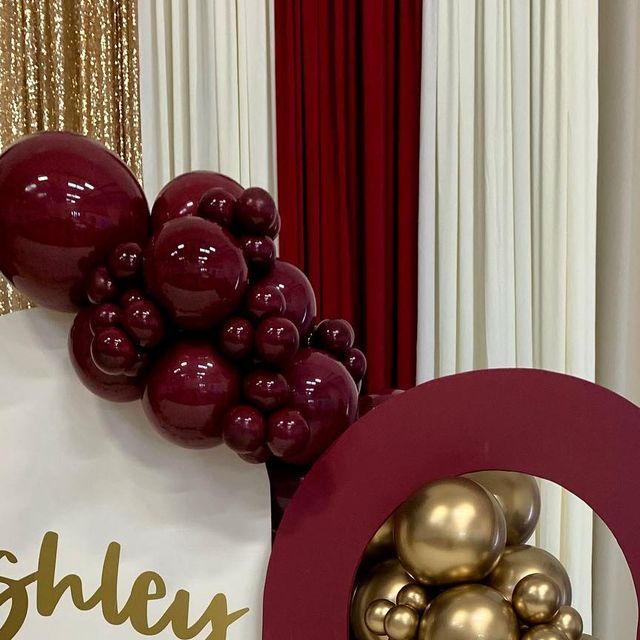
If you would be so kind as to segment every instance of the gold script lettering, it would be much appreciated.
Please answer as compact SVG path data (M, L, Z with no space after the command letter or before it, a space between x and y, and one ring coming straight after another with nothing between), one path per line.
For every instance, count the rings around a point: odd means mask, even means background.
M81 577L71 573L56 581L56 573L59 535L49 531L43 538L40 551L37 571L17 580L0 576L0 584L6 587L0 593L0 608L9 601L10 605L5 621L0 628L0 639L13 640L22 627L28 614L29 606L28 586L36 583L36 610L44 617L53 615L62 597L68 592L75 607L81 611L87 611L101 604L104 620L112 625L121 625L128 621L139 634L149 636L157 635L170 625L173 632L178 640L192 640L208 628L209 634L202 640L226 640L229 627L250 610L246 608L229 613L226 595L216 594L204 612L193 624L189 624L190 594L184 590L178 590L163 615L153 624L149 622L148 602L165 598L167 594L167 587L161 576L154 572L148 571L141 574L135 579L128 598L121 610L118 605L117 593L121 546L113 541L108 547L104 559L100 585L93 595L85 599ZM17 564L18 560L12 553L0 550L0 561L5 560L12 564Z

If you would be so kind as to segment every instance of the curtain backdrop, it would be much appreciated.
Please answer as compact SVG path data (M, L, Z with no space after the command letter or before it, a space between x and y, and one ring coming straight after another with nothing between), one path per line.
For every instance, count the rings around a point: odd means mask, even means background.
M428 4L424 25L420 221L419 226L418 381L469 369L505 366L535 366L595 379L596 176L598 99L598 9L596 0L497 1L442 0ZM590 629L592 514L581 501L555 486L542 483L544 511L536 542L556 555L566 564L575 588L574 602Z
M136 0L85 0L80 11L74 3L63 0L0 0L0 145L2 149L22 135L48 129L64 129L78 132L99 140L122 157L136 174L140 176L140 150ZM23 308L28 302L0 277L0 314Z
M317 3L294 0L275 0L275 18L279 205L283 220L280 242L281 256L304 269L313 283L322 317L345 317L354 324L360 345L367 353L369 366L368 385L374 392L390 386L410 387L415 381L418 161L421 27L422 0L391 2L384 0L329 0Z
M176 175L190 170L205 169L220 171L247 185L262 186L273 193L275 187L272 106L271 4L268 0L139 0L140 40L140 71L144 186L151 203L163 185Z

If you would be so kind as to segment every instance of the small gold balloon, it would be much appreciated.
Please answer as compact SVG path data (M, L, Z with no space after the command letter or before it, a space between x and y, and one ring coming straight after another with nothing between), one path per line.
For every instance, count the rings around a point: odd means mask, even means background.
M544 550L527 545L520 545L515 547L507 547L496 567L487 578L487 584L500 592L507 600L511 601L514 589L517 583L525 577L532 574L542 574L554 581L561 591L560 605L570 605L572 596L571 584L566 571L560 562L553 556Z
M393 534L393 515L384 522L371 539L364 552L362 562L365 563L375 563L395 556L395 548Z
M384 630L390 640L413 640L417 630L420 618L418 612L409 606L403 605L397 605L390 610L387 614L384 621Z
M505 518L495 498L476 483L466 478L454 478L434 482L413 494L397 511L395 516L394 536L399 559L408 572L421 582L428 585L440 585L481 580L494 568L505 548L506 534Z
M417 640L501 640L518 640L520 636L518 620L508 602L496 591L486 586L478 584L456 586L442 593L435 598L421 621Z
M522 635L521 640L567 640L566 636L562 631L551 625L546 624L537 626L531 628Z
M398 605L406 605L421 613L425 610L428 604L428 595L426 589L419 584L413 583L403 587L398 594L396 601Z
M550 622L550 624L560 630L567 636L568 640L581 640L583 629L583 621L581 616L577 610L569 606L562 606Z
M397 560L391 559L378 564L369 571L365 575L356 587L351 606L351 625L356 640L379 640L378 636L370 631L365 625L365 615L368 605L375 600L384 599L395 602L399 591L408 583L414 582Z
M393 602L383 599L379 599L373 601L367 608L365 614L365 624L369 631L379 636L385 635L385 630L384 623L387 613L395 606Z
M561 595L559 587L552 579L542 574L531 574L519 581L513 591L512 602L513 607L520 620L530 625L536 625L550 622L554 615L558 612L561 602Z
M478 483L494 495L504 512L507 526L507 545L512 546L524 543L531 537L539 519L541 507L541 499L539 487L535 478L526 474L502 471L482 471L465 476Z

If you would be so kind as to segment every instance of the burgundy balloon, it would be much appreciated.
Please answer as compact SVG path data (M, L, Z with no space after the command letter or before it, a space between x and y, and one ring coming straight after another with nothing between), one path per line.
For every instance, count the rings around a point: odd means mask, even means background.
M126 331L134 338L138 345L146 349L154 348L162 342L165 336L165 323L162 314L156 305L151 300L140 300L131 303L125 309L123 315L123 325Z
M266 412L271 412L283 406L288 401L290 392L288 383L284 376L279 373L257 369L250 372L246 375L243 381L243 393L246 400L259 409Z
M125 279L130 278L139 273L142 265L142 250L139 244L131 242L118 245L111 253L108 260L108 268L112 276L118 279Z
M286 303L282 291L275 286L259 283L250 287L245 298L245 308L248 314L255 320L271 316L281 316L285 314L286 308Z
M314 331L313 340L318 347L338 356L345 355L354 344L355 334L352 326L348 321L341 319L325 319L320 322Z
M246 260L252 272L259 273L266 273L273 268L276 258L276 248L274 240L267 236L244 236L240 238L240 243Z
M237 453L248 454L254 452L260 448L265 444L266 436L266 426L264 417L258 410L253 407L245 405L239 405L231 409L225 416L223 422L223 437L225 444Z
M136 350L134 345L130 338L122 329L115 327L108 327L99 332L95 335L91 345L91 355L96 366L105 373L111 375L117 375L124 374L126 370L133 366L136 361Z
M252 323L244 317L233 317L226 320L221 327L218 336L218 346L220 350L224 355L233 360L241 360L246 358L252 353L254 346L254 328Z
M356 419L358 408L358 392L355 382L342 364L324 352L308 348L299 351L284 372L290 391L289 408L296 409L305 417L311 432L310 440L302 452L292 457L291 463L302 464L312 462Z
M198 203L197 215L212 222L217 223L224 227L231 228L234 222L234 206L236 202L236 198L227 190L219 187L215 187L205 191Z
M244 233L261 235L273 233L274 228L279 215L274 201L270 194L265 190L259 187L251 187L244 190L242 194L238 197L235 207L235 216L238 224Z
M221 322L240 305L248 282L248 270L241 251L228 231L218 225L198 217L188 217L171 221L164 225L155 237L145 256L145 279L149 291L179 327L193 331L206 330Z
M94 336L103 329L110 327L116 327L120 325L122 321L122 313L120 309L117 305L109 303L90 308L90 326L91 332Z
M119 292L115 282L105 266L98 266L90 275L87 284L87 296L90 302L94 304L100 304L111 301L117 298Z
M193 448L206 448L216 446L222 442L223 417L229 409L237 403L240 392L239 374L207 341L185 341L174 344L150 368L147 385L143 400L144 409L152 424L167 438L183 446Z
M366 374L367 366L367 362L366 357L363 352L356 348L350 348L342 360L342 362L347 370L353 378L356 384L360 383Z
M151 357L150 353L146 351L142 351L138 350L136 353L136 358L132 365L128 368L124 372L126 376L139 376L145 374L151 362Z
M158 231L166 222L180 217L196 215L199 202L206 191L213 188L222 188L237 198L243 191L242 187L234 180L222 174L210 171L193 171L178 176L169 182L159 193L152 207L151 218L154 232Z
M307 421L299 411L292 409L286 408L272 414L268 421L268 439L267 444L272 453L286 462L294 460L296 456L303 452L309 442L311 434Z
M23 138L8 148L0 157L0 271L29 299L41 306L62 311L73 311L83 303L86 278L95 266L105 263L110 252L117 244L130 241L144 243L148 235L149 213L144 193L133 175L121 160L100 144L80 135L64 132L44 132Z
M300 342L299 333L295 325L288 319L281 317L268 317L261 321L256 330L255 337L256 355L264 362L270 364L281 365L289 361L298 350Z
M312 286L305 274L295 266L282 260L276 260L275 266L271 272L258 281L258 284L268 286L277 286L283 294L286 304L286 309L282 315L293 322L297 326L302 340L306 338L316 323L317 317L316 299Z
M134 302L147 299L146 293L141 289L137 288L133 288L124 292L120 297L119 302L122 308L126 308L130 304Z
M271 457L271 453L267 446L261 446L255 451L250 453L244 454L239 454L239 457L246 462L253 464L261 464L266 462Z

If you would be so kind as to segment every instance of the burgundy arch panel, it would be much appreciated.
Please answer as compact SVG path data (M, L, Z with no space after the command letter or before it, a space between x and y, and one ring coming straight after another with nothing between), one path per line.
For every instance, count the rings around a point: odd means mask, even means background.
M414 490L435 479L486 469L502 469L529 473L559 483L590 504L609 526L625 554L638 592L640 583L640 508L628 510L628 495L640 495L640 409L614 393L583 380L544 371L511 369L474 372L431 381L396 397L359 420L314 466L289 506L279 530L269 564L264 597L263 640L347 640L349 604L354 575L365 545L382 521Z

